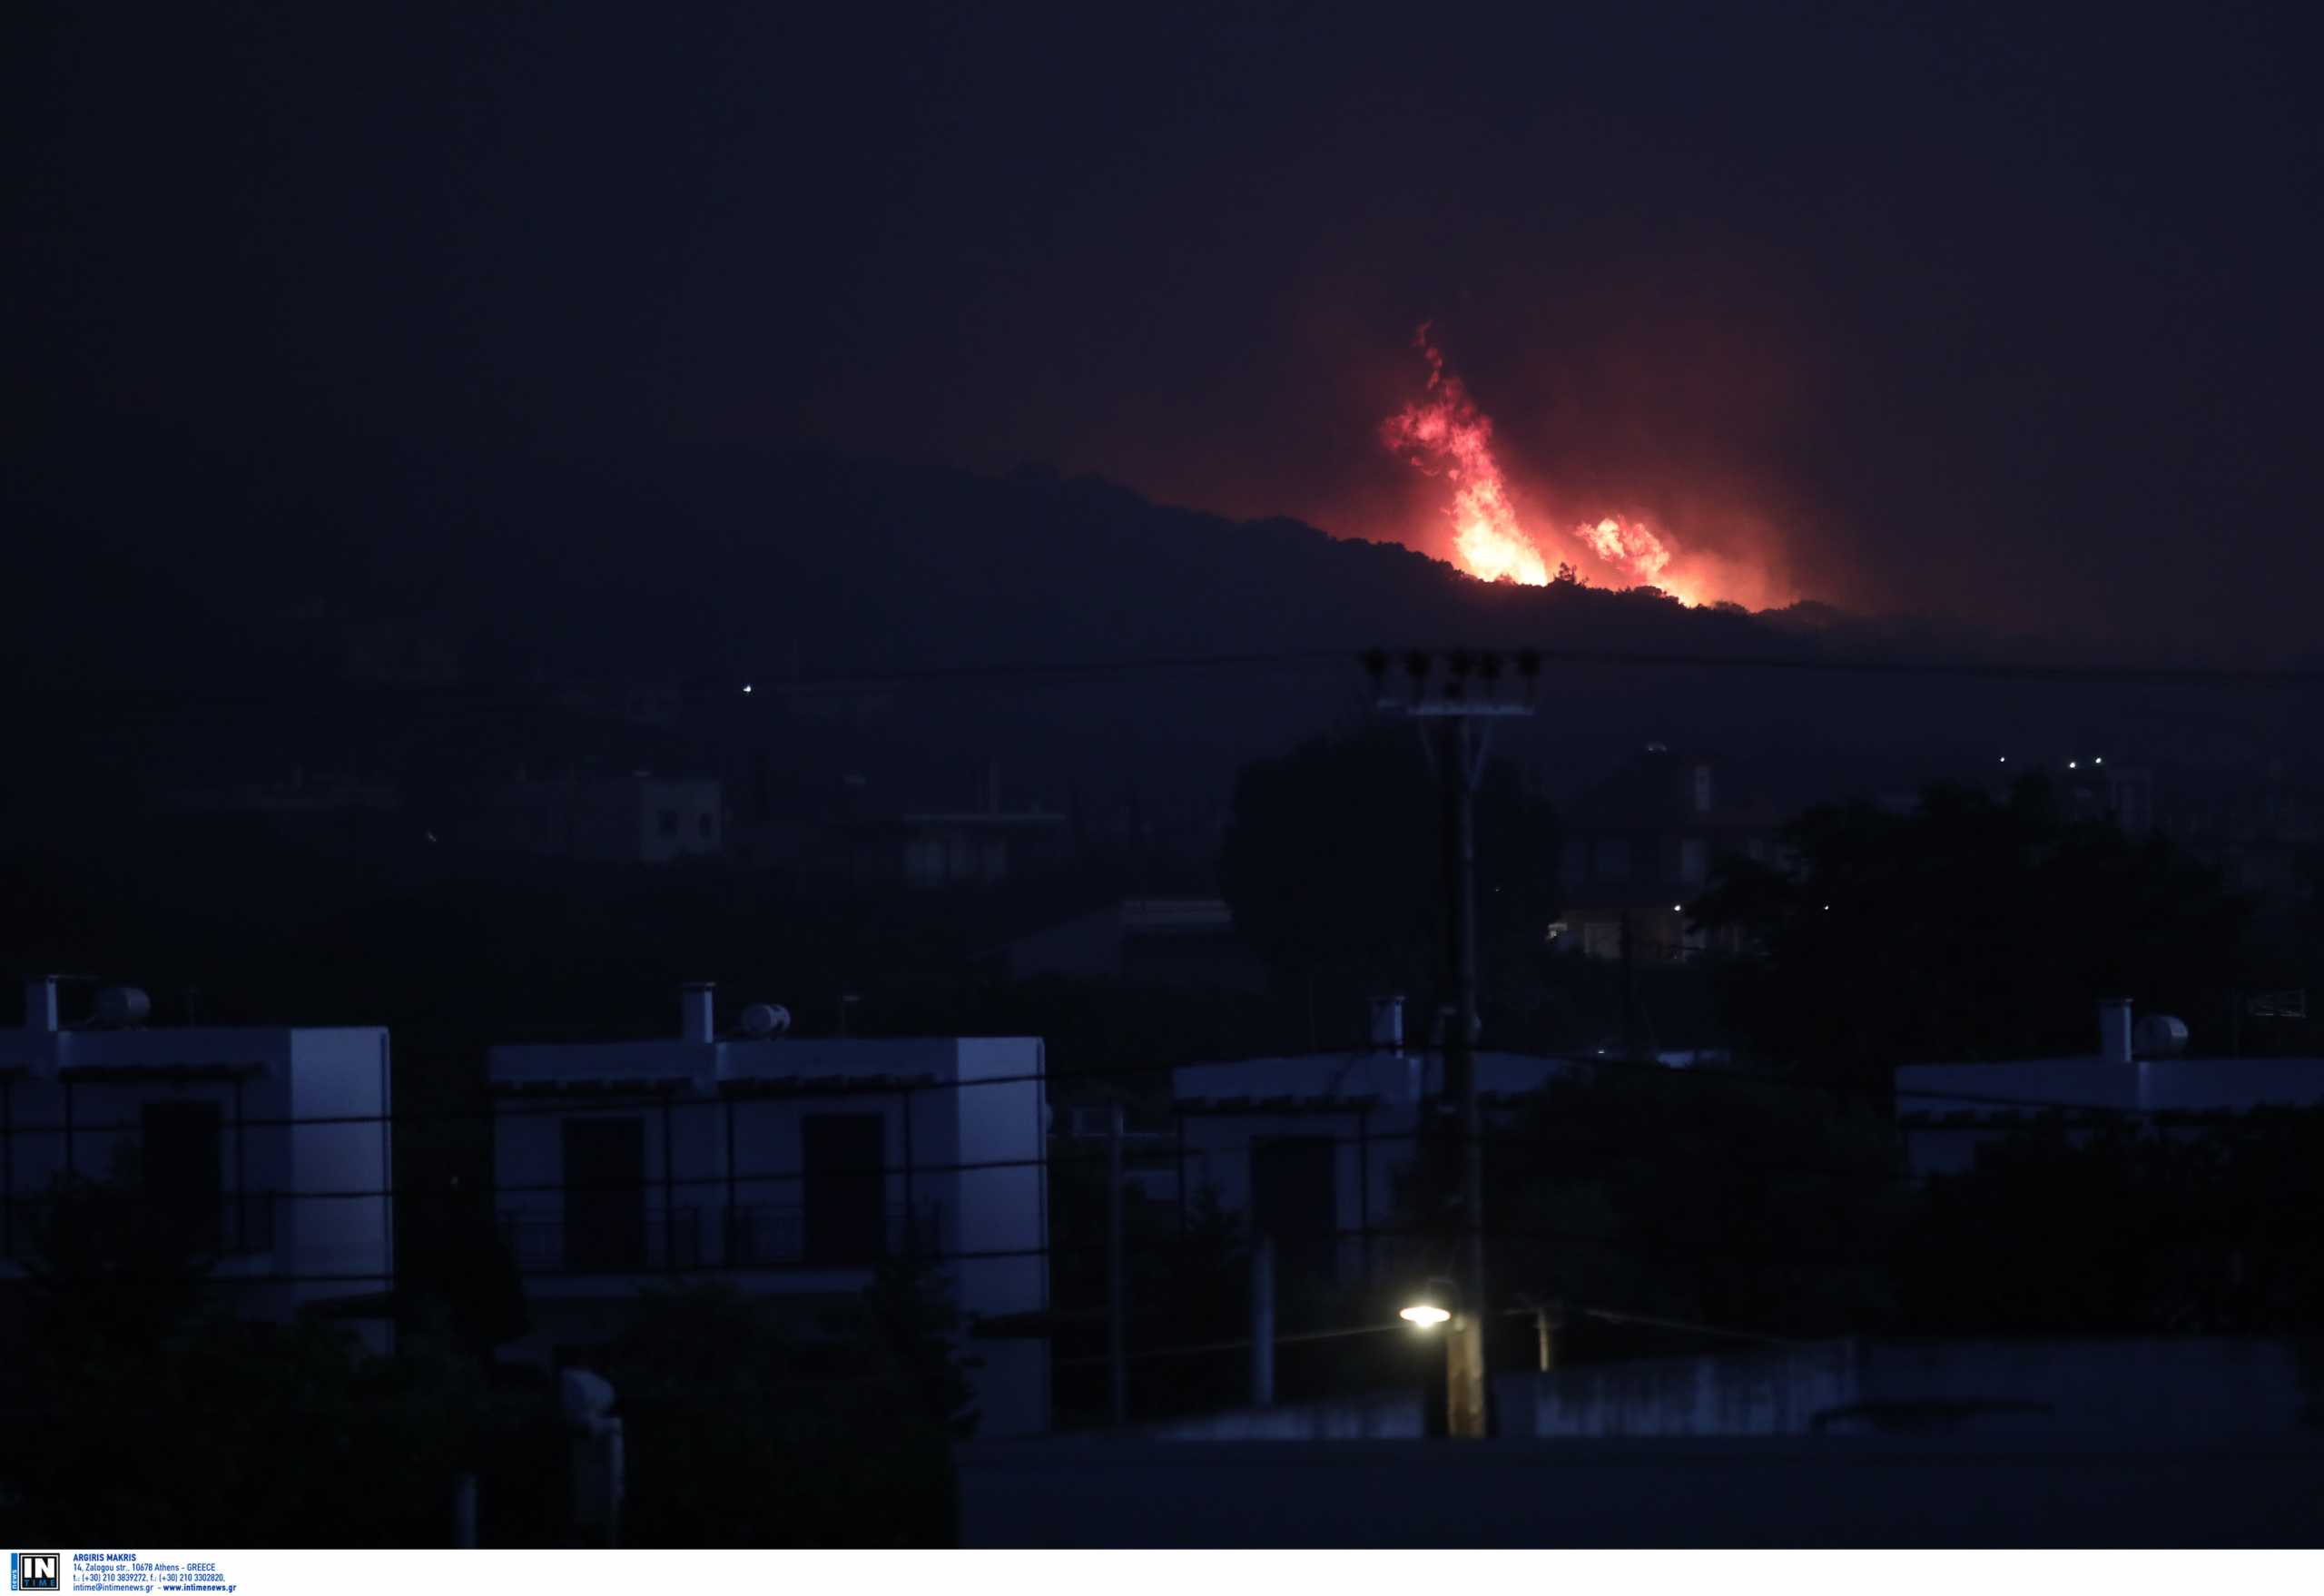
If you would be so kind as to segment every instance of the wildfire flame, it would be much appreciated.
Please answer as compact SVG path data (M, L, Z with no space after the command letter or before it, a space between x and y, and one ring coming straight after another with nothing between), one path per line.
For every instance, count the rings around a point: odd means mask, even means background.
M1548 566L1518 519L1491 445L1492 421L1474 406L1459 379L1444 372L1442 352L1428 340L1429 326L1423 323L1414 340L1429 362L1428 398L1407 407L1384 423L1384 438L1392 449L1410 452L1411 462L1427 475L1446 477L1454 486L1449 514L1454 525L1453 545L1463 566L1481 579L1545 586L1551 580Z
M1576 536L1607 564L1625 569L1648 584L1655 581L1670 561L1670 553L1661 540L1640 522L1628 521L1619 517L1607 517L1594 525L1584 523L1576 527Z
M1413 340L1430 366L1424 396L1387 419L1381 428L1384 442L1428 476L1445 478L1453 487L1447 515L1452 525L1452 547L1460 566L1479 579L1543 586L1559 578L1581 579L1571 562L1561 561L1554 579L1551 561L1518 517L1492 446L1492 420L1478 409L1458 377L1446 371L1443 352L1430 338L1430 324L1423 324ZM1691 605L1695 596L1665 575L1676 554L1675 547L1640 520L1616 515L1575 526L1576 552L1630 585L1656 586Z

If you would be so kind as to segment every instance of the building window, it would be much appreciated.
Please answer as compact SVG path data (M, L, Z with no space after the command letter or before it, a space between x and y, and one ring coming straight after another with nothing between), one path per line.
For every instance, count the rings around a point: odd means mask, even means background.
M183 1242L205 1252L220 1246L224 1209L222 1198L222 1139L219 1105L205 1101L177 1101L143 1105L141 1114L143 1191L156 1223L178 1230Z
M1689 837L1680 841L1679 874L1681 881L1689 884L1700 883L1708 878L1708 846L1705 838Z
M658 827L660 836L665 839L675 839L679 833L679 819L677 811L673 808L663 808L658 814Z
M639 1269L647 1262L645 1122L642 1116L566 1120L562 1127L564 1164L562 1265L576 1271Z
M810 1114L802 1118L803 1219L804 1261L810 1265L862 1266L876 1262L886 1251L886 1224L884 1209L885 1118L880 1114Z

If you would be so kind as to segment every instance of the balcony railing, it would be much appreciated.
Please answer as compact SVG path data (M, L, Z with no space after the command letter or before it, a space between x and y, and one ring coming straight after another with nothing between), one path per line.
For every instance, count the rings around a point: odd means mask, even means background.
M498 1222L502 1236L520 1270L536 1273L624 1273L729 1267L766 1268L861 1267L912 1250L934 1257L941 1246L941 1206L924 1202L910 1212L899 1207L887 1210L878 1229L811 1227L803 1207L766 1206L651 1207L612 1214L585 1227L553 1210L503 1212ZM712 1245L714 1231L724 1245Z
M219 1258L269 1254L276 1248L276 1193L228 1194L192 1202L182 1197L147 1197L107 1192L67 1197L13 1195L0 1204L0 1256L14 1261L41 1260L68 1265L74 1256L167 1252L196 1258Z
M911 1254L932 1257L941 1250L940 1206L925 1202L911 1211L900 1207L888 1208L877 1236L863 1233L819 1235L810 1229L804 1210L799 1207L739 1206L727 1208L728 1260L736 1266L753 1267L829 1265L838 1266L868 1265L886 1256Z
M692 1206L676 1207L647 1207L585 1226L572 1226L557 1212L502 1214L500 1230L519 1268L530 1272L625 1272L700 1268L705 1262L704 1209Z

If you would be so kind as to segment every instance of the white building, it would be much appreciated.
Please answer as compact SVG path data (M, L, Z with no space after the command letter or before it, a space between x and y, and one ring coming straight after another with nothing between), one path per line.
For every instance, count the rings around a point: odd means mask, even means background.
M639 1291L649 1285L715 1281L809 1305L862 1293L880 1259L917 1248L939 1260L970 1320L1041 1313L1048 1306L1043 1044L1037 1039L811 1039L783 1036L780 1010L744 1010L747 1031L720 1035L710 987L686 988L678 1035L661 1041L496 1047L490 1052L498 1217L523 1276L535 1333L525 1351L543 1358L599 1344L616 1334ZM1047 1343L980 1340L975 1380L982 1435L1037 1433L1049 1423Z
M2185 1027L2159 1015L2134 1026L2129 1000L2114 999L2099 1004L2099 1051L2081 1058L1898 1067L1895 1073L1896 1110L1915 1174L1962 1173L1974 1167L1977 1148L2042 1116L2062 1116L2070 1123L2129 1114L2143 1124L2185 1128L2267 1107L2308 1108L2324 1105L2324 1058L2221 1059L2184 1057Z
M70 1192L145 1223L172 1227L251 1316L286 1318L302 1309L384 1301L393 1284L389 1039L384 1027L281 1028L147 1027L145 996L128 988L99 992L94 1015L66 1021L58 977L27 980L24 1024L0 1033L0 1277L16 1277L51 1252L53 1218ZM385 1347L384 1320L361 1325L376 1346Z
M1401 1000L1381 1000L1374 1007L1373 1046L1363 1050L1265 1058L1183 1067L1174 1072L1175 1108L1180 1123L1179 1183L1189 1197L1209 1187L1226 1210L1246 1214L1253 1232L1273 1237L1282 1268L1346 1283L1371 1277L1394 1251L1373 1234L1394 1223L1397 1180L1413 1160L1427 1105L1441 1087L1442 1059L1403 1048ZM1587 1073L1587 1062L1480 1050L1474 1059L1481 1105L1489 1115L1556 1080Z
M714 778L667 777L639 770L625 775L594 773L507 783L490 791L481 828L481 837L498 845L550 857L617 863L665 864L691 858L715 857L724 851L724 784Z

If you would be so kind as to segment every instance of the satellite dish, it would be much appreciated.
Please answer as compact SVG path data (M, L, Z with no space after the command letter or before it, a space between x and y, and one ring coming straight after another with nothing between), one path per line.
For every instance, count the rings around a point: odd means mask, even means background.
M2172 1016L2156 1014L2141 1017L2135 1024L2135 1050L2138 1056L2154 1058L2176 1057L2184 1051L2189 1039L2188 1030L2182 1021Z
M150 1015L151 1004L147 994L140 989L130 987L113 987L101 990L96 998L96 1023L106 1028L128 1028L142 1024Z
M767 1039L787 1031L791 1024L791 1015L785 1007L754 1002L744 1009L740 1017L741 1027L748 1036L759 1039Z

